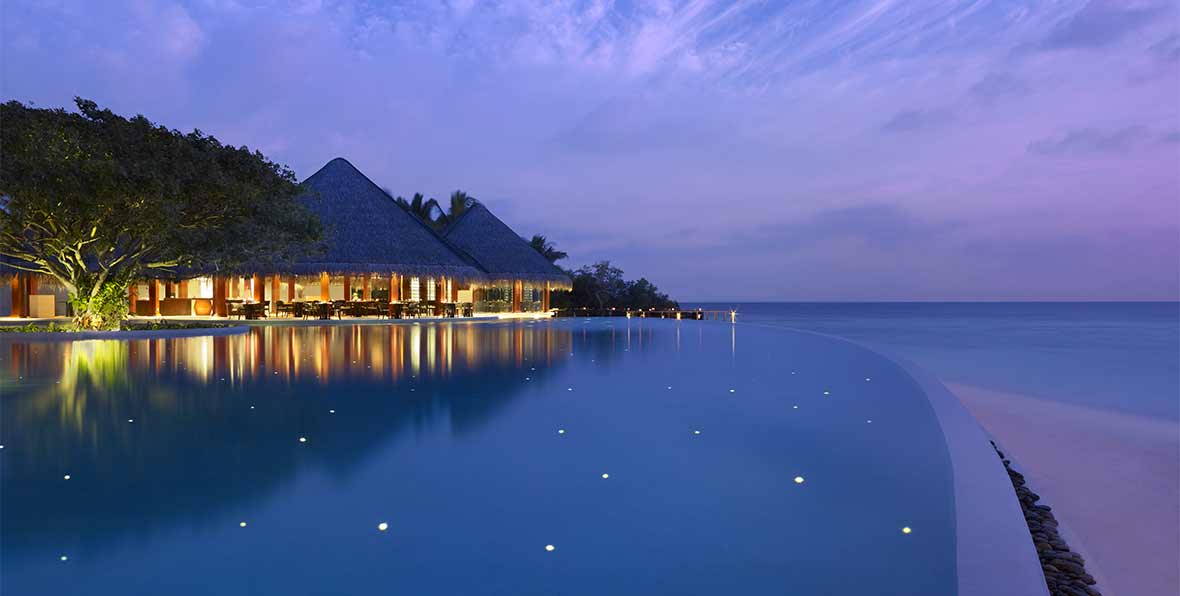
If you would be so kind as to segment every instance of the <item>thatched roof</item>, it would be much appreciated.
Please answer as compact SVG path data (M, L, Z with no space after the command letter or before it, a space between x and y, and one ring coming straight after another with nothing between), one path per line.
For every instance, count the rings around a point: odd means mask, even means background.
M516 233L481 204L477 203L444 230L443 235L448 241L472 257L487 274L487 278L496 280L517 279L538 282L549 281L554 289L570 289L573 281L562 271L546 259Z
M329 162L304 182L310 191L299 199L319 217L324 227L325 253L296 261L291 273L392 273L429 276L443 275L468 280L486 279L483 273L423 222L397 205L393 199L344 158L337 157Z

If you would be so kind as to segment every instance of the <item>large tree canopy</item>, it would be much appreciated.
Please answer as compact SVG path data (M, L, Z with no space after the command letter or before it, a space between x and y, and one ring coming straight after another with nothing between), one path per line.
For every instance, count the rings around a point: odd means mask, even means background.
M34 109L13 100L0 106L0 195L5 200L0 212L0 251L8 267L53 276L69 290L79 319L101 294L123 289L130 280L148 273L165 276L194 271L234 271L285 261L319 248L320 224L296 199L300 189L292 171L249 149L232 147L198 131L184 133L158 125L142 116L125 118L79 97L76 113L60 109ZM96 326L92 321L79 321L86 326Z

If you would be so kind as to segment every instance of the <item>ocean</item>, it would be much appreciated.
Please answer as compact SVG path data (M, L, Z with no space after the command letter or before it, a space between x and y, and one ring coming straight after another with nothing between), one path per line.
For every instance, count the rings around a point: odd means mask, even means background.
M683 303L683 308L736 309L739 322L803 329L852 339L889 354L909 359L946 381L1094 408L1174 421L1180 420L1180 302L1140 302L888 303Z

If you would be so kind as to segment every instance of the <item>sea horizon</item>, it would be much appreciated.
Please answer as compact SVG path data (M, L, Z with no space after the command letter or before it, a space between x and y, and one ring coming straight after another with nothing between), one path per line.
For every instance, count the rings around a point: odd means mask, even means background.
M856 340L885 353L907 359L929 370L943 381L1033 397L1071 405L1173 421L1180 420L1180 384L1174 364L1180 360L1180 302L1135 301L883 302L733 302L727 307L737 309L737 321L802 329ZM681 302L682 308L720 308L721 302Z

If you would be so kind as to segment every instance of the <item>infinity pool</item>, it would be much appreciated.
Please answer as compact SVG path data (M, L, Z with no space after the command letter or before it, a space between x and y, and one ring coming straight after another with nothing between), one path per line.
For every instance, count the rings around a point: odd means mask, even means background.
M956 594L954 492L947 448L929 403L910 377L887 359L839 340L795 332L713 322L622 319L521 322L254 328L240 336L26 343L0 342L0 587L4 595L257 594L890 594L945 596Z

